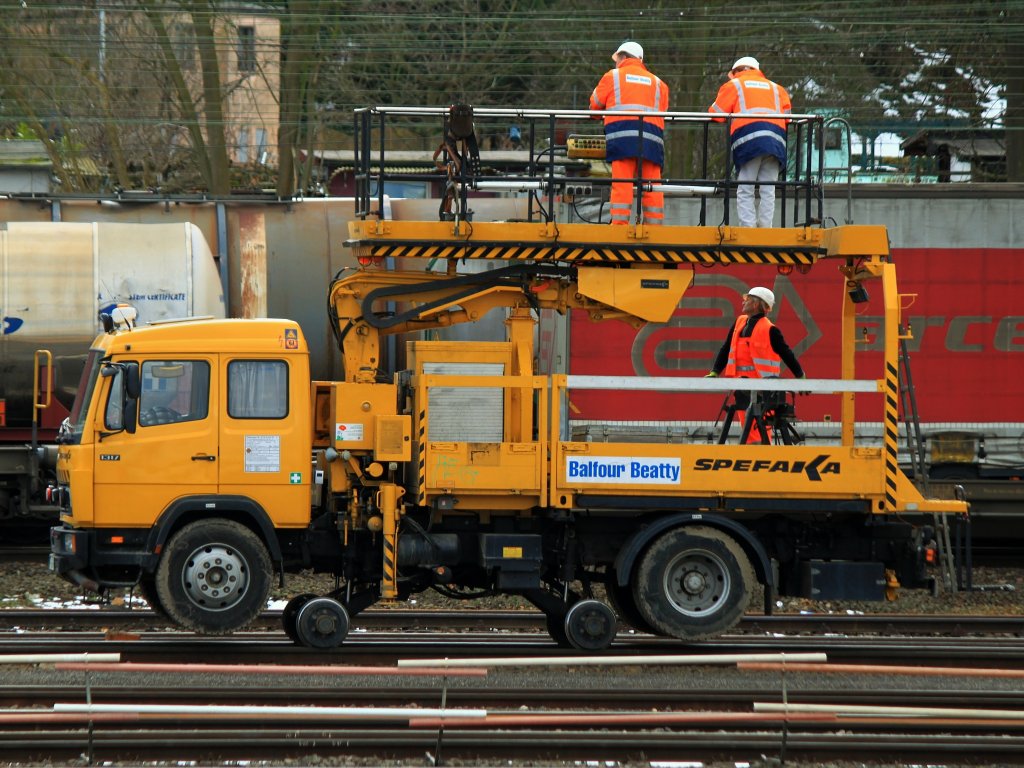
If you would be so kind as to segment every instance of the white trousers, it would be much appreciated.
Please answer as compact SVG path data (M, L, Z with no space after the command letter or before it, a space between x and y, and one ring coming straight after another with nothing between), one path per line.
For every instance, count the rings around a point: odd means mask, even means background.
M771 227L773 223L775 196L775 183L779 178L781 167L777 157L764 155L749 161L738 169L737 209L740 226L751 227ZM755 186L752 182L762 182L756 188L759 192L760 204L755 210Z

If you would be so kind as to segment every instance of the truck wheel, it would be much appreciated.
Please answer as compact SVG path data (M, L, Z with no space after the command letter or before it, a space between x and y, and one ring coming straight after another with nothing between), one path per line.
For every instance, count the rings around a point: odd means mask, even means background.
M662 633L685 640L698 640L726 631L740 620L750 601L750 589L755 579L749 560L737 542L723 532L703 526L674 529L656 539L643 556L638 569L634 590L639 611L652 627Z
M159 601L170 617L179 624L202 634L215 635L226 634L246 626L265 609L270 589L271 561L265 546L253 532L239 523L227 520L204 520L188 524L169 539L156 572L156 585Z

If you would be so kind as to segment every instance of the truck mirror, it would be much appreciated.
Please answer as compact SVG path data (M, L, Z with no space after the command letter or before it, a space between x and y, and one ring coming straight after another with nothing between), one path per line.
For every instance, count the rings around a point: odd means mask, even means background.
M128 433L133 435L136 431L137 425L138 403L138 398L133 398L125 392L124 403L122 413L122 423L123 429Z
M125 431L131 434L135 433L137 425L138 403L141 393L141 382L139 364L134 362L125 362L123 366L125 377L123 424Z
M140 371L138 363L132 362L127 362L122 364L123 369L125 373L125 390L128 397L137 401L141 394L141 384Z
M111 412L112 404L108 404L108 411L106 419L108 428L112 428L115 432L101 433L101 439L122 430L132 434L136 431L137 423L138 402L141 394L141 382L139 364L134 362L114 363L106 362L101 369L100 374L104 379L122 374L120 379L116 381L110 397L120 400Z

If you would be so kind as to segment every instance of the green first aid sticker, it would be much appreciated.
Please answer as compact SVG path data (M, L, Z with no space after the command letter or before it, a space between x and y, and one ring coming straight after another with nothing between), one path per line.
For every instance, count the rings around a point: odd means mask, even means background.
M289 478L291 484L301 484L302 480L302 472L291 472Z

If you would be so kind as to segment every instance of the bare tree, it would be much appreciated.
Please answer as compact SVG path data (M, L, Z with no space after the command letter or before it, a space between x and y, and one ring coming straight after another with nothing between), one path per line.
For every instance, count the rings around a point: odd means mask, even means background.
M230 168L226 139L220 64L216 42L213 4L211 0L186 0L181 7L189 13L194 28L196 45L201 69L201 98L196 100L175 53L163 12L147 3L140 3L142 10L152 25L165 70L172 83L182 121L188 130L195 160L209 192L214 195L231 193Z
M45 143L62 187L69 190L140 187L230 193L233 126L239 118L225 105L243 82L228 79L233 44L231 15L241 9L280 21L280 48L265 53L281 66L275 116L253 118L277 120L277 195L287 198L306 187L314 148L347 146L353 107L380 104L444 105L459 101L488 106L584 108L594 84L611 63L608 56L624 38L642 42L649 65L671 87L674 111L706 111L732 60L743 55L757 56L769 76L790 90L796 111L827 110L848 117L861 134L890 130L905 135L922 127L950 125L1005 128L1009 179L1024 179L1024 55L1024 0L972 0L961 2L861 0L855 4L808 0L766 0L755 9L715 0L694 4L649 0L641 6L574 0L384 0L373 6L351 0L270 0L229 7L214 0L106 0L80 5L28 3L0 16L5 45L0 51L0 118L9 134L23 124ZM698 172L695 131L669 131L669 175L685 178Z
M325 0L287 0L280 12L281 24L281 75L279 92L278 169L277 194L279 198L288 198L308 185L319 124L319 113L316 97L325 54L321 44L324 39L330 42L337 40L340 32L339 18L329 13L334 4ZM298 163L303 155L306 162Z

